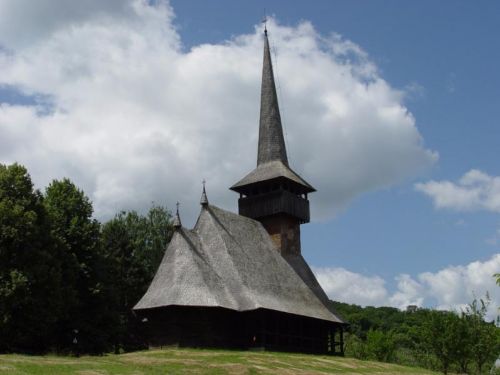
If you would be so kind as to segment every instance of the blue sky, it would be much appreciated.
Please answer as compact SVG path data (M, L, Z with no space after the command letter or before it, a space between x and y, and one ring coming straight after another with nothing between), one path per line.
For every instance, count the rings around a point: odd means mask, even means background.
M500 52L497 47L500 30L500 4L492 1L467 2L463 1L316 1L312 2L258 1L253 2L172 0L168 11L161 0L149 6L135 2L111 1L105 6L94 0L76 9L59 1L45 0L25 14L29 3L7 1L0 9L0 20L14 20L0 27L5 38L0 39L0 65L8 72L0 83L0 102L4 104L4 113L0 114L0 137L7 139L0 154L0 162L18 161L27 165L40 188L53 178L70 177L91 196L102 219L121 209L141 209L153 200L171 207L177 199L182 200L187 223L195 221L196 181L207 178L211 202L232 209L237 198L224 188L246 173L256 146L255 134L244 139L247 154L232 161L221 153L218 169L192 157L202 147L205 156L218 154L208 139L213 132L233 143L229 133L217 123L225 116L236 119L246 114L245 127L257 126L260 43L256 29L265 12L272 17L270 34L278 62L275 67L281 83L279 98L291 146L292 161L299 158L297 169L314 186L315 166L324 166L317 181L324 189L311 199L321 220L302 226L303 252L332 298L363 304L390 304L401 307L408 303L447 307L467 303L473 294L493 293L494 305L500 302L490 275L500 267L500 166L498 162L500 139ZM380 157L381 164L405 156L420 161L408 161L382 182L365 182L345 187L354 191L344 200L336 197L343 172L335 172L329 181L329 154L293 139L304 122L293 114L301 95L293 93L293 54L293 43L301 43L301 33L347 46L346 41L356 46L353 56L362 60L360 67L375 67L369 78L353 76L354 83L381 79L387 86L380 94L389 102L412 115L399 114L394 123L405 132L386 134L393 142L377 146L377 127L358 145L372 149L369 154L354 150L352 159ZM236 59L254 54L257 68L230 82L237 73L216 63L219 50ZM192 85L197 91L188 108L191 117L163 113L158 107L170 105L171 97L187 95ZM50 140L51 134L40 133L40 148L31 148L33 130L60 126L62 137L79 141L67 150ZM219 84L243 99L229 108L224 101L206 101L215 85ZM174 75L184 79L172 92L168 89L174 73L168 62L171 55L184 61ZM397 147L400 138L401 148L416 147L415 153L390 154L386 147ZM341 64L317 73L327 82ZM113 64L142 55L148 66L129 60L131 66ZM194 143L175 148L180 132ZM149 146L119 136L130 131ZM147 70L155 71L163 86L151 82ZM119 112L133 99L133 111L121 117ZM136 115L151 127L126 122ZM144 103L128 96L127 90L140 92ZM170 120L179 133L161 127ZM473 169L472 182L459 181ZM111 87L110 95L99 97L98 91ZM209 119L200 132L195 124L203 119ZM104 86L98 85L116 74L117 79ZM336 214L327 215L321 206L329 207ZM173 105L174 111L188 105L183 102ZM305 21L313 30L299 31ZM93 35L98 35L106 41L100 46ZM29 25L20 31L13 23ZM321 162L301 163L308 157ZM175 166L161 173L169 161ZM361 292L347 290L354 283ZM119 25L129 25L130 36ZM69 114L71 130L63 118ZM122 47L130 37L132 47ZM241 62L241 71L252 65ZM137 4L134 9L121 3ZM322 52L313 50L319 60ZM341 57L331 54L332 62ZM101 107L120 109L114 112Z

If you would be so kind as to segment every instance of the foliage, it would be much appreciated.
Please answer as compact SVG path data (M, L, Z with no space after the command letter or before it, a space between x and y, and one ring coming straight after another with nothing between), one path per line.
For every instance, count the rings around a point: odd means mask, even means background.
M351 333L346 334L345 347L345 354L346 356L364 360L364 359L368 359L368 352L366 343L362 340L356 335Z
M132 308L146 291L158 267L166 247L173 233L170 214L165 208L158 206L153 206L145 217L135 212L122 212L102 226L101 239L101 245L106 262L109 266L110 278L108 286L112 291L112 304L119 321L113 334L115 352L122 348L126 350L142 347L144 341L141 337L142 325L132 312Z
M40 351L52 344L53 330L62 305L60 290L61 276L61 267L57 254L57 246L50 234L49 223L43 204L43 198L39 191L35 190L27 170L18 164L7 166L0 164L0 350L7 351L19 350L24 351Z
M105 288L106 281L105 265L100 254L99 241L100 224L92 217L93 209L89 198L68 179L64 179L60 181L55 180L46 188L44 203L50 222L51 234L58 244L60 260L62 265L61 286L65 303L65 307L59 316L57 328L57 347L64 348L74 346L74 350L94 353L98 353L107 349L106 345L108 333L105 328L113 320L107 307L108 294Z
M446 311L432 311L428 319L423 326L422 333L424 345L430 352L436 356L440 363L440 368L444 374L447 374L452 364L458 359L459 353L459 346L462 345L460 334L460 319L455 313Z
M372 330L368 331L366 342L368 352L370 357L379 361L388 362L393 358L396 347L396 344L392 332L384 332L380 330Z
M362 307L332 301L332 306L350 325L350 332L346 337L345 354L355 358L384 360L412 366L419 366L446 372L451 371L471 374L482 373L491 366L500 351L499 340L499 328L492 323L485 321L489 300L487 296L484 300L475 300L460 314L452 312L431 310L422 308L409 312L391 308ZM395 348L387 359L382 358L384 352L381 348L385 346L384 335L391 338Z
M465 315L470 323L470 332L471 358L475 365L479 373L481 373L485 365L494 361L497 357L500 350L500 337L499 330L494 324L494 322L486 322L485 319L490 301L488 294L485 299L475 300L470 304L466 310Z
M8 166L0 165L0 351L42 352L50 350L68 352L102 353L113 348L117 349L138 347L140 330L131 309L145 291L154 274L172 234L171 216L165 208L154 205L145 216L132 212L123 212L102 226L93 217L92 203L78 187L67 179L53 181L47 188L44 195L35 189L26 168L16 164Z

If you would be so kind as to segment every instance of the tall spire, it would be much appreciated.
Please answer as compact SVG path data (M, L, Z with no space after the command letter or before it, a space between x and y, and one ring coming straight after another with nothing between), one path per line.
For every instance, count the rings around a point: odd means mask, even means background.
M278 160L288 166L288 162L281 121L271 59L269 43L266 29L264 33L264 52L262 76L261 95L261 104L260 113L259 132L258 155L257 166L268 162Z

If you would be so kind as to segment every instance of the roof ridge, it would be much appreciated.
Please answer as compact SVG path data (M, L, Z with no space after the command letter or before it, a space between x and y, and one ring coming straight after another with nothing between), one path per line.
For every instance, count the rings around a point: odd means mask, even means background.
M217 306L217 305L229 308L234 308L238 305L234 299L223 299L227 296L232 295L225 286L223 287L224 291L222 295L213 293L210 286L215 284L224 286L224 278L217 273L203 255L196 251L197 244L193 242L193 240L201 244L199 236L191 230L188 230L179 228L174 234L166 250L161 263L147 291L134 307L134 309L141 309L155 307L164 306L165 293L170 293L164 290L163 284L165 279L170 279L177 280L188 277L189 281L187 285L191 288L191 282L198 280L205 286L205 291L206 295L210 301L209 305ZM175 293L179 293L179 288L182 288L182 281L181 284L174 283L169 291ZM182 263L175 265L177 259L183 259ZM178 266L183 273L177 272ZM186 269L186 260L189 267ZM196 303L191 303L187 305L195 305Z
M226 241L223 237L219 231L215 231L217 236L221 241L223 245L224 250L227 255L226 259L230 261L233 272L233 274L238 280L242 290L239 293L238 297L243 297L246 303L250 303L254 305L254 301L246 296L250 294L248 287L245 283L237 267L233 258L233 254L229 251L229 247ZM239 253L246 254L241 245L227 229L218 218L211 209L211 206L207 206L206 211L213 225L217 226L222 229L241 251ZM234 213L220 209L219 210L232 214ZM229 294L232 294L231 290L228 290Z
M182 227L175 233L179 233L179 234L185 241L188 245L189 249L208 266L209 266L216 275L220 278L222 277L216 272L215 271L210 263L209 263L192 242L192 241L187 234L188 233L191 235L196 236L201 248L203 249L203 245L200 236L193 230L187 229L183 227Z

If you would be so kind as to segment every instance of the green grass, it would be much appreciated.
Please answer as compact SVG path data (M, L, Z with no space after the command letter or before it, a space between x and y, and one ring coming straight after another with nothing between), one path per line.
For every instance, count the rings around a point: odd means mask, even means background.
M137 352L118 355L92 356L85 356L78 358L49 355L45 356L11 355L0 355L0 374L45 374L49 375L70 374L87 375L122 374L138 375L143 374L329 374L438 374L427 370L371 361L362 361L350 358L284 353L186 349L164 349Z

